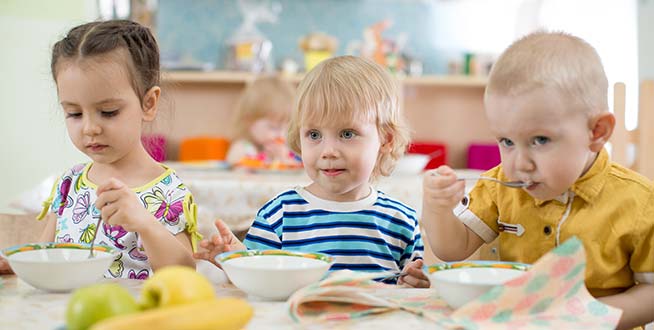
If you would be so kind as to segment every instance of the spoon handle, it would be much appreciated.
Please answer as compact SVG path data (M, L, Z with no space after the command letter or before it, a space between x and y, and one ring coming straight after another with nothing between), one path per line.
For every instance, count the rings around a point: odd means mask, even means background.
M94 256L94 245L97 234L100 229L99 228L102 221L102 217L100 215L96 224L96 225L94 233L91 241L89 258L93 258Z

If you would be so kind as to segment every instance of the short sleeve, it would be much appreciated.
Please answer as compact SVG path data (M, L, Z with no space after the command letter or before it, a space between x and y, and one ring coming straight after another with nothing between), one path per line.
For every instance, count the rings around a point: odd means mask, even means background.
M454 209L454 213L463 223L480 237L487 243L493 241L498 235L497 221L499 213L495 196L496 196L495 186L487 180L479 180L470 192L459 203ZM495 177L497 172L500 169L496 168L482 175L484 176Z
M417 224L414 229L412 240L411 239L412 244L408 244L405 249L401 258L400 263L401 268L405 266L408 263L417 259L422 259L424 254L424 247L421 234L420 228Z
M197 232L197 206L194 202L193 196L185 185L175 175L170 175L163 178L162 180L147 191L141 193L140 197L144 206L171 234L176 235L185 231L190 235L193 251L197 251L197 242L201 239L201 235Z
M244 243L248 249L282 249L282 245L280 237L282 235L276 232L272 224L268 222L268 220L261 215L262 211L259 211L245 238Z
M654 194L650 194L649 200L645 206L638 221L638 225L642 229L635 232L633 240L634 244L633 251L630 261L630 267L634 273L634 280L639 283L654 284L654 221L652 217L654 213Z

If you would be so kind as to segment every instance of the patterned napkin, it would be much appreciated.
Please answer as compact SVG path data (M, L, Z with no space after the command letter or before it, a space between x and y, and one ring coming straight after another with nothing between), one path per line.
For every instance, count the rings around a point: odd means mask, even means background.
M396 286L373 281L380 275L348 271L336 271L324 280L301 289L292 295L287 302L290 317L297 322L308 323L355 319L370 315L396 310L402 310L426 317L442 327L453 329L520 329L569 328L614 329L621 315L620 310L601 303L591 296L584 285L585 255L582 243L576 238L572 238L542 257L523 275L500 286L495 287L475 300L454 311L432 290L392 290Z

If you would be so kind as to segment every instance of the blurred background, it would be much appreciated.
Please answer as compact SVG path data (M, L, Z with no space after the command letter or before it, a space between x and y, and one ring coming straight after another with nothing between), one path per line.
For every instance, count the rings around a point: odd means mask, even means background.
M4 41L0 58L2 77L0 92L0 169L4 180L0 194L0 212L14 212L21 207L9 206L50 176L59 174L75 163L86 161L86 157L74 148L67 135L49 68L51 45L73 26L100 18L131 18L149 26L154 30L160 44L164 74L164 115L151 132L165 139L165 160L178 161L182 141L197 136L226 136L230 115L245 86L260 74L278 72L295 85L306 69L331 56L349 54L371 57L399 77L403 87L403 105L412 126L414 142L428 146L414 152L431 153L442 145L438 161L459 168L476 168L471 162L471 147L493 145L493 140L485 128L481 102L486 75L496 56L515 39L536 29L562 30L584 38L599 51L610 83L626 82L626 129L637 128L638 85L641 80L654 79L654 1L650 0L331 0L251 0L247 1L227 0L92 1L76 0L43 1L33 0L5 0L0 3L0 29Z

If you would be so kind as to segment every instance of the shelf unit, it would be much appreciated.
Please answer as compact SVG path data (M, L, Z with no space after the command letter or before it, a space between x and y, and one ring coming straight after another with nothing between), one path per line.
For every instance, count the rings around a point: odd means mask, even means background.
M163 73L163 78L165 82L183 83L246 83L255 79L258 75L254 73L246 72L224 71L167 71ZM397 79L404 85L427 86L471 87L476 88L486 86L486 77L446 75L427 75L425 76L401 76ZM290 75L282 75L292 82L298 83L303 78L304 74L294 74Z
M413 139L417 141L433 141L448 144L448 164L461 169L466 166L467 148L470 143L487 142L491 144L493 140L483 115L483 94L486 83L486 77L435 75L428 75L417 77L397 77L402 86L401 101L412 132ZM179 142L187 137L201 135L228 136L231 126L231 115L241 93L247 84L257 78L257 74L246 72L218 71L165 71L162 75L164 91L161 107L164 114L153 131L167 136L169 146L167 150L172 160L177 158ZM299 83L303 77L303 73L285 76L290 82Z

